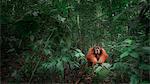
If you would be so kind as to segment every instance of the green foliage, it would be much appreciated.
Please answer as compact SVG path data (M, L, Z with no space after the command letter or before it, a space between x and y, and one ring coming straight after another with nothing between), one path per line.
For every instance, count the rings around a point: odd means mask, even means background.
M139 83L139 80L137 76L135 75L131 75L130 82L130 84L135 84Z
M143 48L137 49L139 48L133 40L127 39L125 41L124 40L120 46L124 46L120 49L121 55L120 54L119 58L116 59L116 63L114 63L112 68L111 68L114 72L118 74L118 77L120 73L120 75L124 75L126 77L127 75L130 80L130 83L133 84L142 83L142 78L140 73L144 70L144 71L149 70L149 65L148 65L143 62L146 59L141 59L147 57L146 55L141 56L143 57L139 56L142 55L140 54L145 52L142 52L142 49ZM137 51L140 50L140 52Z
M108 79L114 83L129 83L134 84L141 83L149 83L149 80L147 78L147 74L149 75L150 68L149 63L150 50L149 43L149 32L147 31L149 27L148 23L150 19L149 16L149 11L150 10L146 11L149 6L148 0L1 0L1 7L0 20L2 33L1 36L2 63L1 64L2 81L10 83L15 82L21 83L23 82L30 83L34 83L44 81L52 83L77 83L79 77L87 81L84 73L81 77L77 72L85 72L91 78L93 83L108 83L103 81ZM108 63L105 63L100 66L94 66L94 68L88 67L86 65L86 61L85 56L87 51L89 47L93 46L95 44L99 44L105 49L109 56Z
M95 78L99 77L97 78L104 79L108 76L110 67L111 67L111 65L107 63L103 63L105 64L102 64L102 66L98 66L95 70L97 77Z
M109 75L111 71L110 70L111 65L108 63L104 63L100 66L96 66L98 65L94 66L95 77L94 75L93 79L94 81L92 82L97 83L98 83L107 78Z
M84 60L85 59L85 55L83 54L81 50L77 49L76 49L75 53L75 57L79 58L80 60Z
M150 71L150 65L146 64L140 64L139 67L139 69L147 70Z

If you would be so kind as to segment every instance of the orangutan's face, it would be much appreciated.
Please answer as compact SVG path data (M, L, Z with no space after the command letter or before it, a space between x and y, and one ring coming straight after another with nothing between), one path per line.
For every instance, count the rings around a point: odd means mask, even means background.
M94 54L96 55L100 55L101 54L101 50L100 46L95 46L94 49Z

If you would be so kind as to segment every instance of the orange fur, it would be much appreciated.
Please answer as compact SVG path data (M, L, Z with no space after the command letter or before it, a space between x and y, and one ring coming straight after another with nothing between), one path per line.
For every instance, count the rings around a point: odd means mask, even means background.
M108 57L108 55L104 49L102 47L101 50L101 54L99 56L99 60L97 60L96 55L94 53L94 48L90 48L86 56L86 58L89 64L91 61L93 65L94 63L94 65L98 63L102 64L103 63L105 62Z

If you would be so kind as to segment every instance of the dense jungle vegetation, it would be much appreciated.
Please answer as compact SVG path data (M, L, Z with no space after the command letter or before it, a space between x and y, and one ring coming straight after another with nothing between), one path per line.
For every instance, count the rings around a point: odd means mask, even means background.
M150 0L1 0L0 4L1 4L0 20L1 28L1 61L0 65L1 69L0 71L1 79L1 84L20 84L24 83L31 84L49 84L54 83L79 84L145 84L150 84L150 17ZM97 44L104 48L109 56L106 62L101 65L87 66L87 61L85 58L89 48Z

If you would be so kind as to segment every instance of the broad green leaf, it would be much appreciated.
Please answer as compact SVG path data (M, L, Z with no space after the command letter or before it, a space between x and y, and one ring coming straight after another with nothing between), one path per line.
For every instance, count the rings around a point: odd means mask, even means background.
M96 76L101 79L103 79L107 77L108 77L110 71L107 69L103 67L98 67L95 72L96 72Z
M142 50L142 52L150 54L150 47L143 47Z
M56 64L56 61L52 61L47 63L42 64L43 68L51 69L55 69L54 68Z
M107 63L103 63L102 66L102 67L106 67L108 70L111 66L111 64Z
M76 50L79 54L81 51L80 49L76 49Z
M129 44L130 46L132 44L133 40L129 39L126 39L124 42Z
M82 53L80 53L80 56L82 57L86 56Z
M100 66L96 68L95 71L97 73L99 73L102 68L101 66Z
M64 56L60 59L64 62L67 62L72 61L68 58L70 57Z
M83 58L85 55L80 51L82 50L76 49L75 54L76 57L79 58Z
M123 72L127 72L129 68L130 67L126 64L122 62L116 62L118 63L114 63L113 67L109 68L111 69Z
M141 49L145 50L150 51L150 47L144 47Z
M139 58L139 54L136 52L131 52L130 55L134 58Z
M150 72L150 65L146 64L142 64L138 67L141 69L145 70L149 70Z
M76 57L79 58L80 57L80 53L75 54Z
M129 55L129 51L127 51L123 53L120 55L120 58L123 58Z
M139 80L137 76L135 75L131 75L130 80L130 84L139 84Z
M70 49L63 47L65 48L61 49L62 54L63 53L68 51Z

